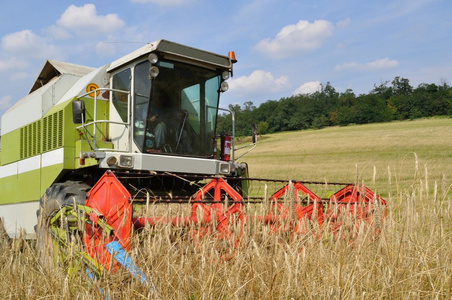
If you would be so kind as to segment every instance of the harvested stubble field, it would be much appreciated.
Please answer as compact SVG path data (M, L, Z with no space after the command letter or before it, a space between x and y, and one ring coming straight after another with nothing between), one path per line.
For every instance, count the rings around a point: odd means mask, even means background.
M311 233L298 235L276 234L266 225L250 221L245 225L245 233L233 258L224 261L214 238L207 238L194 245L187 228L171 227L148 228L134 237L134 247L131 256L150 281L150 287L145 287L136 279L121 271L92 282L83 270L67 273L64 267L46 267L38 257L31 241L1 239L0 249L0 299L106 299L192 299L386 299L450 299L452 292L452 210L451 188L452 168L452 119L430 119L407 122L399 122L276 134L263 137L255 150L245 157L250 167L251 177L262 177L363 183L384 197L388 204L388 213L380 234L376 237L374 229L361 226L355 235L345 229L337 234L331 234L326 223L321 230L313 223ZM267 207L258 204L255 208L247 207L247 214L264 213ZM71 263L75 267L78 261L75 257Z

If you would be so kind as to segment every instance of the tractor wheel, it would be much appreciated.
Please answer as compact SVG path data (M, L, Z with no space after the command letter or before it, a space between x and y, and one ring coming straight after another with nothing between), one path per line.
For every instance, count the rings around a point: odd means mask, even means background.
M69 246L71 241L69 240L72 233L68 224L63 222L67 221L66 216L61 215L57 218L54 218L59 211L64 212L64 208L72 207L73 209L77 205L84 205L86 200L86 194L91 187L82 182L74 181L67 181L62 183L56 183L49 187L41 198L39 208L37 212L38 225L35 228L37 239L36 245L38 256L42 264L49 266L53 263L57 263L58 244L62 242ZM66 235L58 234L59 243L54 239L55 233L52 234L52 227L56 227L67 231Z

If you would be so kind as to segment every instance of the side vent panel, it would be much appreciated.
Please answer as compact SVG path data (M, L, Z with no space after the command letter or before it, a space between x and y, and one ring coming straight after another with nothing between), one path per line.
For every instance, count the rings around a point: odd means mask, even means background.
M59 111L36 122L31 123L20 129L20 158L23 159L30 157L59 148L63 146L63 111Z

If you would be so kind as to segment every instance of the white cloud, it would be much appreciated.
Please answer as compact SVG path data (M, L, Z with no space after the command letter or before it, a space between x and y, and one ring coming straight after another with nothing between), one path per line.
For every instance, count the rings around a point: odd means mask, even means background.
M2 38L1 43L2 48L4 51L16 56L31 58L38 58L40 59L55 56L58 54L58 49L53 45L48 43L44 38L39 36L35 34L30 30L24 30L18 32L6 35Z
M261 70L256 70L248 76L242 76L235 79L231 79L229 82L230 86L230 90L236 93L243 94L259 94L274 93L286 90L291 87L289 80L287 76L283 76L276 78L269 72Z
M384 69L397 67L399 64L400 63L396 60L391 60L388 58L382 58L384 59L380 59L373 62L367 63L366 65L368 69L373 70Z
M310 81L312 82L307 82L298 87L293 93L293 95L304 94L309 94L314 93L320 91L321 87L321 85L320 81Z
M78 7L74 5L69 6L57 22L57 24L73 32L79 36L84 37L94 36L107 33L114 32L124 26L125 22L119 18L117 14L109 14L104 16L98 15L94 4L85 4L84 6Z
M113 56L116 52L116 48L112 43L104 42L98 42L96 46L96 52L99 56L100 57L108 57Z
M45 30L48 36L58 40L66 40L71 38L73 36L64 28L56 25L52 25Z
M131 0L131 2L136 3L151 3L156 4L160 6L176 6L189 4L193 2L193 0Z
M6 71L23 70L27 68L29 66L27 62L23 60L20 60L14 57L6 60L0 61L0 71Z
M286 57L291 55L310 51L320 47L325 40L332 36L334 28L333 24L325 20L317 20L311 23L305 20L300 20L297 24L284 26L274 39L267 38L259 42L254 48L259 51L275 57Z
M36 79L36 76L39 74L35 74L25 71L21 71L12 73L11 74L10 78L12 82L18 82L29 81L29 79Z
M364 63L352 62L348 62L340 64L335 66L334 70L337 71L351 70L366 71L374 71L383 69L387 69L397 67L400 63L396 60L392 60L388 58L382 58L384 59L379 59L372 62Z
M1 61L0 59L0 71L6 71L12 69L14 65L11 60L5 61Z
M338 21L336 24L336 27L339 28L344 28L350 24L351 20L350 18L346 18L346 19Z

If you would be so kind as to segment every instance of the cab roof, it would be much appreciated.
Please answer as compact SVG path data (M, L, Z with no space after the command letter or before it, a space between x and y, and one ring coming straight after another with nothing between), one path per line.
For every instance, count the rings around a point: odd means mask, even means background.
M164 55L165 54L187 59L193 60L218 67L225 68L231 68L231 63L229 57L198 49L162 39L148 44L134 51L111 63L106 72L110 72L128 63L155 51Z

